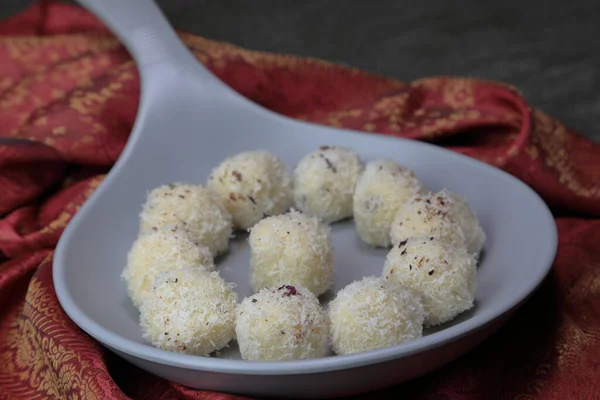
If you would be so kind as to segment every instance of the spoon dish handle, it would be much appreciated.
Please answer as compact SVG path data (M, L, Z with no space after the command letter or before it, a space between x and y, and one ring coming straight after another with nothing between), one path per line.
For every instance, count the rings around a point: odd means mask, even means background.
M168 64L176 69L191 69L195 75L204 75L205 80L214 81L218 80L196 59L193 54L181 40L160 9L153 0L77 0L80 4L98 17L118 38L128 50L136 62L143 80L146 71L152 66L159 64Z

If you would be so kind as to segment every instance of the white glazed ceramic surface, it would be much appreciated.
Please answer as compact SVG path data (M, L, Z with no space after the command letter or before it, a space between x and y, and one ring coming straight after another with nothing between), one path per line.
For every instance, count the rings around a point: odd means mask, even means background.
M53 276L58 299L71 319L93 337L130 362L157 375L190 387L255 396L322 398L363 392L399 383L436 369L477 345L503 323L540 283L548 272L556 253L557 235L553 218L542 200L524 184L504 172L469 158L424 143L319 126L286 119L241 98L214 78L179 43L155 6L147 0L90 0L83 3L102 18L123 40L138 62L142 78L142 97L134 130L125 150L110 174L72 220L59 241L55 256ZM365 161L386 157L412 168L430 190L446 188L465 197L479 217L488 238L479 268L476 307L451 322L426 332L423 338L396 346L358 354L289 362L250 362L240 360L235 343L218 357L200 357L167 352L144 343L138 323L138 314L128 298L120 275L126 262L126 255L138 231L138 216L147 192L156 186L174 181L204 184L211 169L226 157L242 151L264 149L278 155L291 170L302 156L322 145L348 146L356 150ZM332 226L336 275L333 291L321 297L325 305L337 290L363 276L381 274L387 249L372 249L360 241L350 220ZM249 295L249 251L244 233L231 242L229 254L217 260L222 276L236 283L240 297Z

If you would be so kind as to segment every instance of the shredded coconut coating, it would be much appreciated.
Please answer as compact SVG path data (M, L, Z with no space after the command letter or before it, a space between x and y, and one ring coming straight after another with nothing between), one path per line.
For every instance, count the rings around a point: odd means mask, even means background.
M236 335L240 350L242 359L256 361L281 361L314 358L325 356L327 352L329 329L327 318L316 296L306 288L300 286L282 285L278 287L265 288L253 295L244 299L237 309L236 328Z
M390 281L400 284L410 289L422 297L425 308L425 326L431 326L438 325L451 320L461 313L473 307L477 284L477 276L476 259L462 247L451 247L431 237L412 238L401 242L388 253L383 270L383 276Z
M187 232L191 240L197 244L205 246L209 249L213 257L227 250L232 233L232 221L231 216L217 196L200 185L194 185L176 182L153 189L149 194L140 215L140 233L146 233L167 226L179 227Z
M168 351L205 356L226 346L235 335L235 311L237 304L237 296L229 283L222 279L216 271L210 272L197 268L185 268L163 272L158 275L140 308L140 322L143 332L143 337L154 346Z
M364 164L356 153L350 149L339 147L323 146L303 157L294 170L294 198L296 207L305 214L318 217L327 224L353 216L353 195L357 180L364 170Z
M139 308L152 283L158 274L167 270L191 267L196 267L211 271L215 269L213 258L208 248L204 246L198 246L190 240L186 232L176 227L166 227L162 229L138 236L127 255L127 264L122 273L122 277L126 283L129 296L132 300L134 305Z
M412 197L422 191L422 187L414 172L390 160L381 159L367 163L364 172L358 181L353 197L353 210L355 223L358 235L365 243L378 247L390 247L390 232L392 220L403 205Z
M370 276L354 282L339 291L335 299L329 303L329 316L331 327L331 341L333 349L339 355L355 353L396 345L422 336L424 316L424 308L420 298L407 289L382 278Z
M402 241L411 237L432 236L441 241L455 247L466 247L466 237L462 227L460 221L455 219L455 215L450 212L455 203L445 192L434 193L420 194L412 197L396 214L392 223L390 234L392 245L396 245Z
M478 257L486 241L486 235L475 214L470 208L467 201L463 197L451 192L446 189L442 189L437 195L441 196L445 196L451 200L451 204L449 208L449 213L451 217L459 223L465 235L467 248L468 252Z
M292 178L283 162L275 156L263 150L258 150L239 153L226 159L213 170L208 179L207 187L219 196L233 217L234 228L248 229L265 216L276 215L287 211L293 204Z
M249 243L251 251L251 284L255 291L268 287L276 287L286 284L303 286L307 288L318 296L327 291L332 286L334 273L333 260L333 251L329 227L321 222L315 217L309 217L293 209L288 213L263 219L252 228L249 237Z

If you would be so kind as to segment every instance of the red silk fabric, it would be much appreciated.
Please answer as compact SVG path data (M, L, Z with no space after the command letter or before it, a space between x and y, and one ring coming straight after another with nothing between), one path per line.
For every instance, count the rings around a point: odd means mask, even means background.
M413 381L361 397L378 398L387 395L416 399L569 399L600 398L600 220L600 147L580 136L550 116L529 106L516 89L497 82L449 77L432 77L405 83L321 61L249 51L182 32L181 37L203 63L230 86L257 103L288 116L324 124L361 130L369 134L383 134L429 141L479 159L510 172L533 187L552 208L559 228L560 248L549 278L511 321L478 348L442 369ZM90 338L68 319L56 299L51 278L53 249L67 222L102 180L124 146L136 115L139 90L138 73L127 52L97 19L76 6L44 1L0 24L0 398L44 399L55 398L115 399L232 399L236 396L191 390L155 377L125 363Z

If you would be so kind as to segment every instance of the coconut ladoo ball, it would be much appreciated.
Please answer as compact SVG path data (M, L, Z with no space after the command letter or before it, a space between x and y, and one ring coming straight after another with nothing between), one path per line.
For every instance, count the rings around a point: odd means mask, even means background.
M422 191L422 186L413 171L389 160L382 159L370 162L366 166L364 172L358 181L353 196L353 212L357 232L360 238L369 245L380 247L390 247L390 232L392 220L403 205L412 197Z
M265 288L253 295L244 299L237 309L236 328L236 336L239 346L242 359L254 361L280 361L304 359L322 357L326 355L328 347L329 328L326 315L317 298L311 291L301 286L283 285L276 288Z
M433 237L454 247L462 247L466 246L466 237L461 224L451 212L452 207L454 207L454 201L445 193L434 193L420 194L413 197L397 212L391 225L390 236L392 245L396 245L407 238L424 236Z
M450 200L449 214L454 220L458 222L464 232L467 249L469 253L479 256L480 253L486 241L486 235L475 214L470 208L466 200L462 197L445 189L444 189L436 194L441 198Z
M382 278L370 276L354 282L339 291L336 297L329 303L329 314L332 349L339 355L355 353L396 345L422 336L424 316L424 308L420 298L407 289Z
M287 213L266 218L260 221L250 230L249 243L251 254L251 285L255 291L268 287L277 287L281 285L295 285L304 286L318 296L327 291L332 285L334 272L332 243L329 227L314 217L307 216L295 210Z
M260 150L243 152L226 159L212 171L208 180L207 187L219 196L233 217L234 228L242 229L248 229L265 216L275 215L285 212L293 205L292 177L281 160L268 152Z
M166 226L174 226L186 231L190 239L197 244L208 248L213 256L223 253L228 249L229 240L232 235L232 220L231 216L217 196L202 186L182 183L173 183L155 188L149 194L140 215L140 230L142 234L160 229Z
M184 230L174 227L167 227L138 237L133 244L127 256L127 264L123 271L122 276L127 285L127 291L135 306L139 308L152 283L158 274L167 270L191 267L196 267L211 271L215 268L213 258L208 248L204 246L199 246L192 242Z
M140 322L144 338L157 348L175 352L205 356L226 346L235 335L235 311L237 304L237 296L230 286L216 271L210 272L196 268L185 268L161 273L155 280L151 289L145 297L140 308Z
M329 223L341 220L352 216L353 211L352 198L357 181L364 169L364 164L356 153L350 149L338 147L323 146L303 157L294 170L294 199L296 207L305 214L318 217L323 221Z
M429 326L435 326L451 320L461 313L473 307L477 284L477 275L476 260L474 256L468 253L464 247L452 247L432 237L421 237L408 239L399 243L387 255L383 271L383 276L390 281L403 285L422 297L426 315L424 325Z

